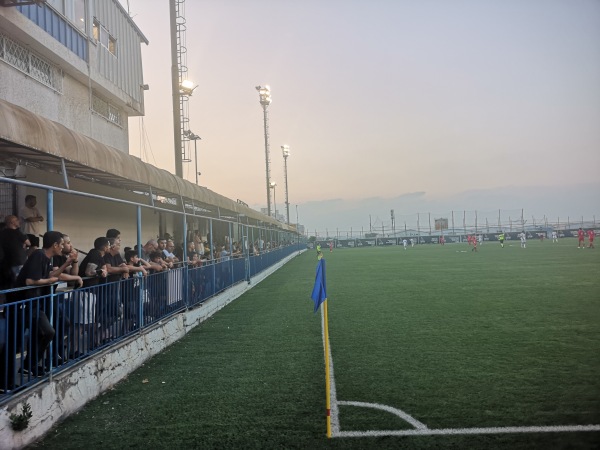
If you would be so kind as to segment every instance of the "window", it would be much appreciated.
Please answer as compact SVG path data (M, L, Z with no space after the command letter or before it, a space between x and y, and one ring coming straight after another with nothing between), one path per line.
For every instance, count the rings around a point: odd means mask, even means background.
M85 0L47 0L47 3L56 11L66 18L70 22L80 31L85 34L86 30Z
M0 35L0 59L34 79L51 88L58 92L62 92L62 72L55 66L10 38Z
M96 19L94 19L93 24L93 31L92 29L94 39L98 42L104 47L109 50L109 52L116 56L117 54L117 41L100 22Z
M103 99L94 94L92 100L92 110L109 121L119 126L122 126L122 117L119 109L113 105L109 103Z

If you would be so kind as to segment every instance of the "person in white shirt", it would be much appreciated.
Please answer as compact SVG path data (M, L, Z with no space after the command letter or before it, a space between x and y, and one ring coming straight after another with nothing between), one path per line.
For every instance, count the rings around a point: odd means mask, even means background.
M557 231L552 231L552 242L554 243L558 243L558 236Z
M521 248L526 248L526 236L525 232L523 232L518 236L520 236L521 246Z
M34 236L36 241L39 241L39 236L41 233L41 226L38 224L44 220L36 207L37 199L34 195L27 195L25 198L25 205L20 210L21 223L22 231L29 236Z
M403 239L402 243L403 245L405 251L407 249L408 241L405 239ZM412 239L411 240L412 242Z

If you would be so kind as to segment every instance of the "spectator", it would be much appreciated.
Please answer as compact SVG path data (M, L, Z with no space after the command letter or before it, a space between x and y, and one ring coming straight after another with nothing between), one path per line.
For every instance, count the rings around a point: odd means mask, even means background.
M115 239L120 245L121 241L121 233L119 230L115 229L108 229L106 233L106 237L109 239Z
M179 258L175 256L173 252L175 248L174 240L169 239L167 240L159 240L159 248L161 248L161 241L164 248L161 249L164 256L165 261L170 262L173 264L179 262Z
M8 215L5 219L5 227L0 232L0 244L4 252L4 256L2 263L6 271L10 271L11 275L12 284L14 284L18 274L27 258L27 253L26 249L30 246L30 242L28 238L20 229L20 221L18 217L13 215Z
M139 277L144 277L148 275L148 272L151 268L150 264L140 258L135 250L130 250L125 252L125 261L129 270L130 278L123 283L123 304L124 334L137 329L140 322L138 318L140 301L144 297L141 297L141 292L142 286Z
M20 210L20 212L22 231L27 234L32 247L39 248L39 236L41 232L41 226L38 224L44 220L38 209L36 208L37 198L33 195L27 195L25 198L25 205Z
M76 336L73 334L74 328L71 326L73 322L72 312L73 314L72 295L63 293L58 294L55 301L55 306L53 320L53 325L56 331L56 337L53 352L53 357L56 365L65 360L65 337L69 332L70 338L68 344L72 345ZM63 235L63 239L64 243L61 255L53 256L51 266L55 269L65 265L65 268L59 276L59 280L75 284L77 288L83 286L83 280L78 274L79 269L78 260L78 253L73 247L69 235Z
M58 277L70 262L69 258L66 263L56 269L52 268L51 260L52 256L59 256L62 252L64 241L62 233L55 231L45 232L43 239L43 248L31 254L20 271L16 283L18 287L33 287L21 292L21 299L31 299L43 297L38 304L34 303L28 304L25 319L31 318L31 351L27 355L21 372L36 376L41 376L45 370L42 362L45 351L54 337L55 330L50 323L48 316L50 309L49 295L51 291L51 285L58 281Z
M147 241L147 242L142 248L141 254L141 258L146 261L150 262L151 261L150 254L158 250L158 244L156 240L155 239L151 239Z
M102 310L102 322L104 325L104 339L116 337L116 331L114 324L118 318L120 309L122 308L121 287L120 281L129 278L129 268L120 255L120 233L116 230L112 230L118 233L109 233L118 237L108 238L109 244L108 251L103 255L103 259L106 266L107 274L107 280L106 298Z
M101 306L104 299L102 294L102 290L96 287L104 282L108 274L103 257L109 248L109 240L105 237L98 237L94 242L94 248L90 250L88 254L81 263L79 270L79 274L84 280L83 288L88 288L83 292L79 292L78 299L75 305L75 322L79 327L79 338L84 338L86 331L88 334L88 339L81 342L84 346L89 345L97 344L99 340L97 330L94 326L97 321L97 313L101 311ZM85 351L80 344L78 349Z
M52 266L56 269L66 264L64 270L60 273L59 278L60 281L73 282L79 287L83 286L83 279L78 275L79 269L78 260L79 256L77 251L73 247L69 236L63 234L63 248L61 254L52 257Z

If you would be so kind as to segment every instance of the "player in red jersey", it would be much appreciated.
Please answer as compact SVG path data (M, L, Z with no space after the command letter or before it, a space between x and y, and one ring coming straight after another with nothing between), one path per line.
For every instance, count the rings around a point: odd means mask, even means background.
M477 243L477 239L475 235L474 234L471 240L473 246L472 251L478 251L477 247L478 241Z
M591 229L589 230L588 231L588 237L589 243L588 248L595 248L593 243L594 241L595 235L595 231Z
M581 227L580 227L577 233L578 239L578 248L585 248L585 244L584 242L585 238L585 234Z

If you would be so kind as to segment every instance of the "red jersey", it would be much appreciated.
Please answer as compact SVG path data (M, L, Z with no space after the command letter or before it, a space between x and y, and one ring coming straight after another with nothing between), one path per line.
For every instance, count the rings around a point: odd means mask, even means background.
M579 229L578 232L578 239L579 241L583 241L584 239L584 231L581 229Z
M588 238L591 243L594 240L595 234L594 230L589 230L588 233Z

